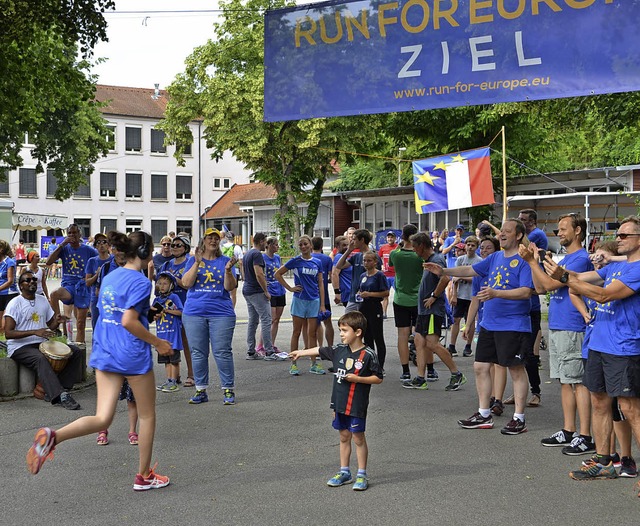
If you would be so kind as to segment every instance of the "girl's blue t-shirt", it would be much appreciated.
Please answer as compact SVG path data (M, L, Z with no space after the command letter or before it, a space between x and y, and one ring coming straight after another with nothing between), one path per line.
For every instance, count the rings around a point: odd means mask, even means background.
M360 282L358 288L358 292L381 292L389 289L387 279L382 271L378 271L370 277L366 272L361 275ZM384 298L373 297L365 298L364 301L378 302L382 302Z
M611 263L597 271L600 276L604 281L604 288L614 281L620 281L636 293L628 297L620 300L615 300L602 304L596 302L595 309L597 318L590 337L589 348L603 353L620 356L631 356L640 355L640 261L630 263L626 262Z
M0 291L0 295L6 295L18 293L18 289L17 284L18 280L16 263L14 259L6 256L0 264L0 285L7 283L8 279L8 269L12 267L14 268L14 283L9 287Z
M113 255L109 255L106 259L102 259L98 256L89 259L86 264L85 269L85 275L92 275L96 273L98 269L103 265L109 265L113 259ZM99 286L98 280L90 287L91 301L92 303L96 303Z
M89 365L98 370L126 375L144 375L153 368L151 349L151 345L137 338L122 326L122 318L125 311L135 309L143 326L148 330L148 315L152 283L140 271L119 267L108 274L102 282L98 300L99 318L94 331L92 352Z
M549 322L549 329L554 330L581 332L585 332L585 323L582 316L573 305L570 299L570 294L568 286L563 286L550 292L549 314L548 318ZM593 271L593 266L585 249L581 249L573 253L566 255L558 264L566 269L574 271L579 273Z
M486 259L471 266L477 275L488 280L488 286L497 290L512 290L522 287L534 289L530 267L518 254L505 258L503 250L489 255ZM484 310L481 325L485 330L496 331L531 332L531 320L530 316L531 306L530 299L522 300L517 300L494 298L485 302Z
M168 314L163 310L162 314L156 321L156 333L158 337L171 343L172 349L177 350L184 350L181 332L182 326L182 322L181 317L173 314ZM156 296L154 303L158 303L166 309L183 311L183 304L178 295L174 292L166 296Z
M160 271L156 275L156 280L158 274L161 272L166 271L172 274L177 279L181 280L187 268L188 261L194 258L188 254L181 263L176 263L174 259L167 261L162 265ZM185 289L176 284L174 291L178 296L184 306L187 296L187 289Z
M268 287L268 291L271 296L281 296L286 294L286 290L275 277L275 273L281 267L281 259L278 254L274 254L273 259L264 251L263 256L265 263L265 275Z
M322 271L320 261L312 257L309 259L304 259L300 254L286 262L284 266L288 269L293 271L294 277L294 282L296 286L302 286L303 290L299 292L294 292L294 298L298 298L304 300L314 300L319 298L318 273Z
M192 287L188 289L186 301L184 305L183 315L207 317L235 317L235 313L229 292L224 289L224 283L225 267L230 258L223 255L212 260L203 259L199 265L196 281ZM185 267L184 274L196 263L196 258L190 258ZM236 277L237 273L235 266L232 270Z

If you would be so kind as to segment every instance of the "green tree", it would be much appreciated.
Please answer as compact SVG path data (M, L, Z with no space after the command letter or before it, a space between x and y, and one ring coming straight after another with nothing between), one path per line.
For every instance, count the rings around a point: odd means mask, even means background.
M264 37L263 14L266 9L293 5L293 2L261 0L225 0L219 5L223 11L222 21L214 25L213 39L195 50L186 62L186 71L178 76L168 88L170 96L165 120L161 125L169 141L177 144L176 156L180 163L182 158L181 144L189 144L194 139L186 124L193 119L203 118L206 143L219 156L228 149L255 174L256 179L277 188L279 211L276 216L277 225L285 242L290 244L303 231L309 233L313 228L324 183L332 171L332 162L340 157L339 151L359 148L371 141L385 118L377 116L303 120L271 123L263 121L264 91ZM298 203L307 203L309 207L305 219L298 214Z
M108 151L107 130L97 105L94 101L95 83L89 72L92 47L100 40L106 40L106 23L102 12L115 6L112 0L78 0L74 2L61 2L57 0L7 0L0 11L0 126L0 165L12 169L22 165L23 161L20 152L26 133L29 137L29 142L35 145L31 155L38 161L37 171L42 171L45 162L58 180L56 197L61 200L69 197L80 185L85 184L96 160ZM78 59L78 49L83 57Z

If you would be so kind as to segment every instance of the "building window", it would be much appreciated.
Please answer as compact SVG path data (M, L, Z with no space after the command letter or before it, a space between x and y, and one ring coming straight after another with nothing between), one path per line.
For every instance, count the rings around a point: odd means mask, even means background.
M179 219L176 222L176 233L186 233L191 239L193 232L193 222L191 219L187 219L183 220Z
M20 239L22 239L26 245L34 244L34 246L37 242L37 230L26 230L20 232Z
M213 186L214 190L220 190L225 189L223 190L229 189L231 185L231 181L230 178L214 178L213 181Z
M125 129L125 150L128 152L142 152L142 131L141 127L133 127L127 126Z
M36 172L35 168L19 168L19 197L37 197L37 185Z
M129 234L133 232L138 231L142 229L142 219L135 219L129 218L126 220L125 233Z
M47 190L47 197L54 197L57 190L57 179L54 175L54 171L51 169L47 169L46 182L47 187L46 192Z
M87 183L85 184L80 185L74 193L74 197L86 198L90 198L91 196L90 183L90 175L87 175L86 178Z
M100 221L100 232L105 233L105 234L111 231L116 231L117 229L117 219L109 218L102 218Z
M108 146L110 152L116 152L116 125L110 124L106 124L107 132L106 139Z
M185 145L184 146L184 151L183 155L186 156L192 156L192 143L190 143Z
M164 144L165 137L165 133L163 130L151 129L151 153L166 154L166 147Z
M192 175L176 175L176 199L184 201L187 200L192 200Z
M165 219L151 219L151 235L153 239L154 243L158 244L160 242L161 238L167 235L168 229L168 221Z
M126 199L141 199L142 195L142 173L131 173L129 172L125 174L126 183L125 194Z
M117 182L117 174L114 172L100 172L100 198L116 198Z
M7 168L0 168L0 195L5 196L10 196L9 184L10 171Z
M158 200L167 201L167 174L155 173L151 173L151 200Z
M91 218L79 218L75 217L74 222L78 227L81 235L84 240L88 239L91 235Z

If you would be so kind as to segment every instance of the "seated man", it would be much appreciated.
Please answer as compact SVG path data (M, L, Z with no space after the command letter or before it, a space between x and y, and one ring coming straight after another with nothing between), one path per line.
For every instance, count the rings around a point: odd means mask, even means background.
M72 353L65 368L57 376L45 355L39 349L39 344L54 335L53 329L56 329L61 320L54 313L46 298L36 294L37 286L37 279L31 271L25 271L20 277L18 282L21 294L9 302L4 313L5 328L7 343L8 356L17 362L35 371L46 393L54 405L58 404L66 409L73 410L81 409L79 405L67 391L72 388L79 362L83 358L78 348L72 347Z

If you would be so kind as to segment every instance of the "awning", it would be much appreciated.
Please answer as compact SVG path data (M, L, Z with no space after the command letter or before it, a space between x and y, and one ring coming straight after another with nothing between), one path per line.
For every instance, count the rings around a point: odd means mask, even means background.
M18 213L14 212L12 216L12 229L15 230L57 229L66 229L68 222L68 216L61 216L38 214L32 214Z

